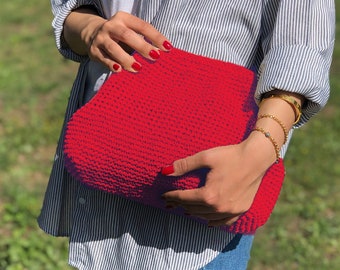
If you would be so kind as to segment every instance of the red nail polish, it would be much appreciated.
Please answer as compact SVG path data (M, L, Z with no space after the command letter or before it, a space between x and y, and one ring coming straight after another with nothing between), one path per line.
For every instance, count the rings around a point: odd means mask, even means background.
M135 61L132 65L132 68L137 71L141 70L142 67L141 64L140 64L136 62Z
M119 71L120 65L115 63L114 65L113 63L113 68L116 72L118 69Z
M163 43L163 47L167 50L171 50L173 48L172 44L167 41L164 41Z
M152 49L149 53L149 56L153 59L157 59L161 56L160 55L157 51L153 50Z
M174 166L172 165L164 167L161 169L161 173L164 175L169 175L173 173L174 173Z

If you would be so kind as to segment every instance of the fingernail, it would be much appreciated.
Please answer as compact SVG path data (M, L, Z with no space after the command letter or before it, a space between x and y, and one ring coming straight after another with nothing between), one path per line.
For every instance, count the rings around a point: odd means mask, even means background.
M160 55L156 50L152 50L149 52L149 56L153 59L157 59L161 56Z
M169 165L169 166L164 167L161 169L161 173L164 175L169 175L173 173L174 173L174 167L173 165Z
M132 64L132 68L137 71L141 70L142 67L141 64L137 63L139 62L135 62Z
M118 69L119 71L120 65L115 63L114 65L113 63L113 68L116 72Z
M163 47L167 50L171 50L173 47L171 43L167 41L164 41L163 43Z

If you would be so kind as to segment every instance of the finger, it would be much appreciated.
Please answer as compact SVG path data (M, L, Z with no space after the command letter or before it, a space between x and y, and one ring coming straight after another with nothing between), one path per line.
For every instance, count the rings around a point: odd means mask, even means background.
M228 220L235 218L237 216L239 216L239 214L221 213L214 213L214 212L203 214L198 214L190 213L186 212L186 213L191 215L192 216L196 216L203 219L207 220L210 222L218 222L223 221L224 223Z
M91 47L91 52L94 57L105 65L111 70L115 72L121 71L121 67L131 72L138 72L141 68L141 64L136 61L133 56L129 55L120 45L108 38L99 48L94 46Z
M239 217L239 215L237 216L224 218L219 220L209 220L208 225L210 227L226 226L230 226L235 222L236 222Z
M221 217L221 215L226 216L226 215L230 216L234 215L234 214L223 212L218 212L216 209L216 207L210 205L204 204L200 203L202 204L196 203L197 204L192 204L188 203L190 204L182 204L181 207L183 207L187 213L197 216L203 216L208 219L220 219ZM215 215L216 217L214 218L213 216Z
M171 43L167 40L167 38L163 35L155 28L149 23L137 17L123 12L118 12L115 16L121 17L127 27L128 28L142 35L148 39L154 46L161 49L162 50L167 51L171 49L172 47ZM128 41L130 33L128 32L122 32L122 38L126 40L120 40L124 42ZM128 17L128 19L123 20L125 19L123 17Z
M166 193L163 194L162 197L166 202L167 205L174 205L184 207L182 206L195 205L204 205L204 200L202 196L202 190L205 187L201 188L188 190L178 190L170 191Z
M205 167L209 167L208 164L206 156L207 155L207 151L203 151L190 156L189 156L185 158L177 160L172 164L168 166L162 168L161 172L163 175L178 176L182 175L191 171L197 169Z
M126 28L125 26L121 26L124 28L121 31L117 30L117 34L112 35L111 38L114 40L118 40L119 42L124 44L133 49L139 53L144 57L152 61L157 60L160 56L160 54L159 49L148 42L140 35L133 30L134 29Z
M241 215L243 212L238 213L222 212L218 212L214 207L202 205L181 205L182 208L184 208L186 214L188 214L192 216L196 216L207 220L211 220L212 221L225 219L230 218Z
M119 72L123 69L122 68L121 64L116 61L115 61L103 50L98 49L98 56L96 57L91 57L92 60L95 60L100 62L103 64L112 71L115 72Z

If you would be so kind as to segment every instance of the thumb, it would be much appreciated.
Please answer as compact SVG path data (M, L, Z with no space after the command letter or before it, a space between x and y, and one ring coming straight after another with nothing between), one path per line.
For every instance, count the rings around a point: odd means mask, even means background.
M163 175L172 176L179 176L189 172L193 170L198 169L203 167L207 167L207 164L204 163L204 159L202 158L204 154L202 151L191 156L189 156L185 158L177 160L172 164L168 166L162 168L161 172Z

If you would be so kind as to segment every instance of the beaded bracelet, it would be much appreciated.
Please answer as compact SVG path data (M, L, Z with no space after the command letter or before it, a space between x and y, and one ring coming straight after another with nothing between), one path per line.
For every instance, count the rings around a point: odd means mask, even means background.
M274 98L278 98L283 100L289 104L292 108L294 110L295 118L295 122L292 124L294 125L298 123L301 117L302 111L301 112L301 107L295 99L287 95L281 94L273 94L267 97L263 98L261 102L267 99Z
M258 116L258 121L259 119L268 118L273 119L275 121L280 125L284 133L284 140L283 144L285 144L287 142L288 138L288 132L285 126L278 118L273 115L269 114L263 114Z
M266 131L262 128L258 127L256 127L251 131L257 131L263 133L267 139L268 138L270 140L274 147L276 155L276 162L277 164L280 158L280 150L279 146L275 140L273 138L270 133Z

